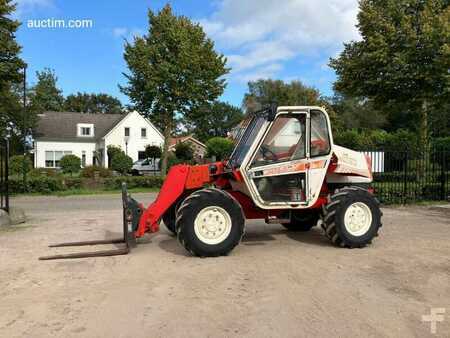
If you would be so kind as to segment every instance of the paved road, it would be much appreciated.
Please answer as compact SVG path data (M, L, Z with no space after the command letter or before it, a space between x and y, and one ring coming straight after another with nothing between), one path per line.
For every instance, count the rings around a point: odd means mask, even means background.
M437 336L450 337L450 214L426 208L406 208L384 209L384 226L379 237L368 248L351 250L332 247L318 228L306 233L289 233L278 225L266 225L261 222L249 221L243 242L227 257L201 259L189 256L173 237L164 229L156 236L142 239L139 246L128 256L45 262L38 261L37 256L69 251L68 249L50 250L45 244L58 241L114 237L120 232L120 195L105 195L66 197L32 197L13 199L13 203L26 208L30 218L26 227L8 231L0 231L0 337L238 337L364 336L381 337L430 336L430 325L420 319L433 308L446 308L445 321L437 323ZM136 198L148 202L155 194L135 194Z

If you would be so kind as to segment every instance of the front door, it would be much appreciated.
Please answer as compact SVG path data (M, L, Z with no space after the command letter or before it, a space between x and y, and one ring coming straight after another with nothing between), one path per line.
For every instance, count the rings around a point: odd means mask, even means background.
M253 156L249 169L249 173L261 200L266 204L292 203L297 204L306 204L309 198L308 193L308 176L307 155L309 150L307 121L309 120L307 112L303 113L287 114L278 115Z

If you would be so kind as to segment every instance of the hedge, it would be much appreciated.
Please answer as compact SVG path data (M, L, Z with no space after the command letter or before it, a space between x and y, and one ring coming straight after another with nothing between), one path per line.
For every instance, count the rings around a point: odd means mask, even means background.
M27 180L27 184L26 188L24 187L23 180L17 178L9 179L9 189L11 194L22 193L40 193L47 194L53 192L63 191L75 189L79 189L85 187L92 187L92 181L88 178L57 177L37 176L30 176ZM141 187L146 188L161 188L164 179L159 176L127 177L116 177L100 179L97 183L100 190L104 189L109 190L121 189L122 183L126 181L128 188L137 188Z

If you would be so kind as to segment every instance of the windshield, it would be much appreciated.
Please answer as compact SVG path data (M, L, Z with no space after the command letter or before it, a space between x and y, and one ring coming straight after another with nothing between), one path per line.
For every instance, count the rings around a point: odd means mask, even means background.
M250 118L249 122L244 124L248 126L243 132L242 136L239 141L239 142L234 151L229 161L230 166L234 168L238 167L242 164L243 160L248 152L256 137L258 133L266 120L265 116L255 116Z

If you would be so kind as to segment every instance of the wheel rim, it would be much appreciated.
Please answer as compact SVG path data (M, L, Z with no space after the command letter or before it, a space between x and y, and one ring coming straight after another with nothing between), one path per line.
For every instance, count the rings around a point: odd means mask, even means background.
M345 213L344 218L344 224L346 229L351 235L356 236L361 236L365 234L370 228L372 221L372 213L369 207L365 203L359 202L355 202L348 207Z
M220 243L226 239L230 233L232 224L231 218L227 211L220 207L216 206L212 206L202 209L198 214L194 222L194 229L195 233L199 240L206 244L212 245Z

